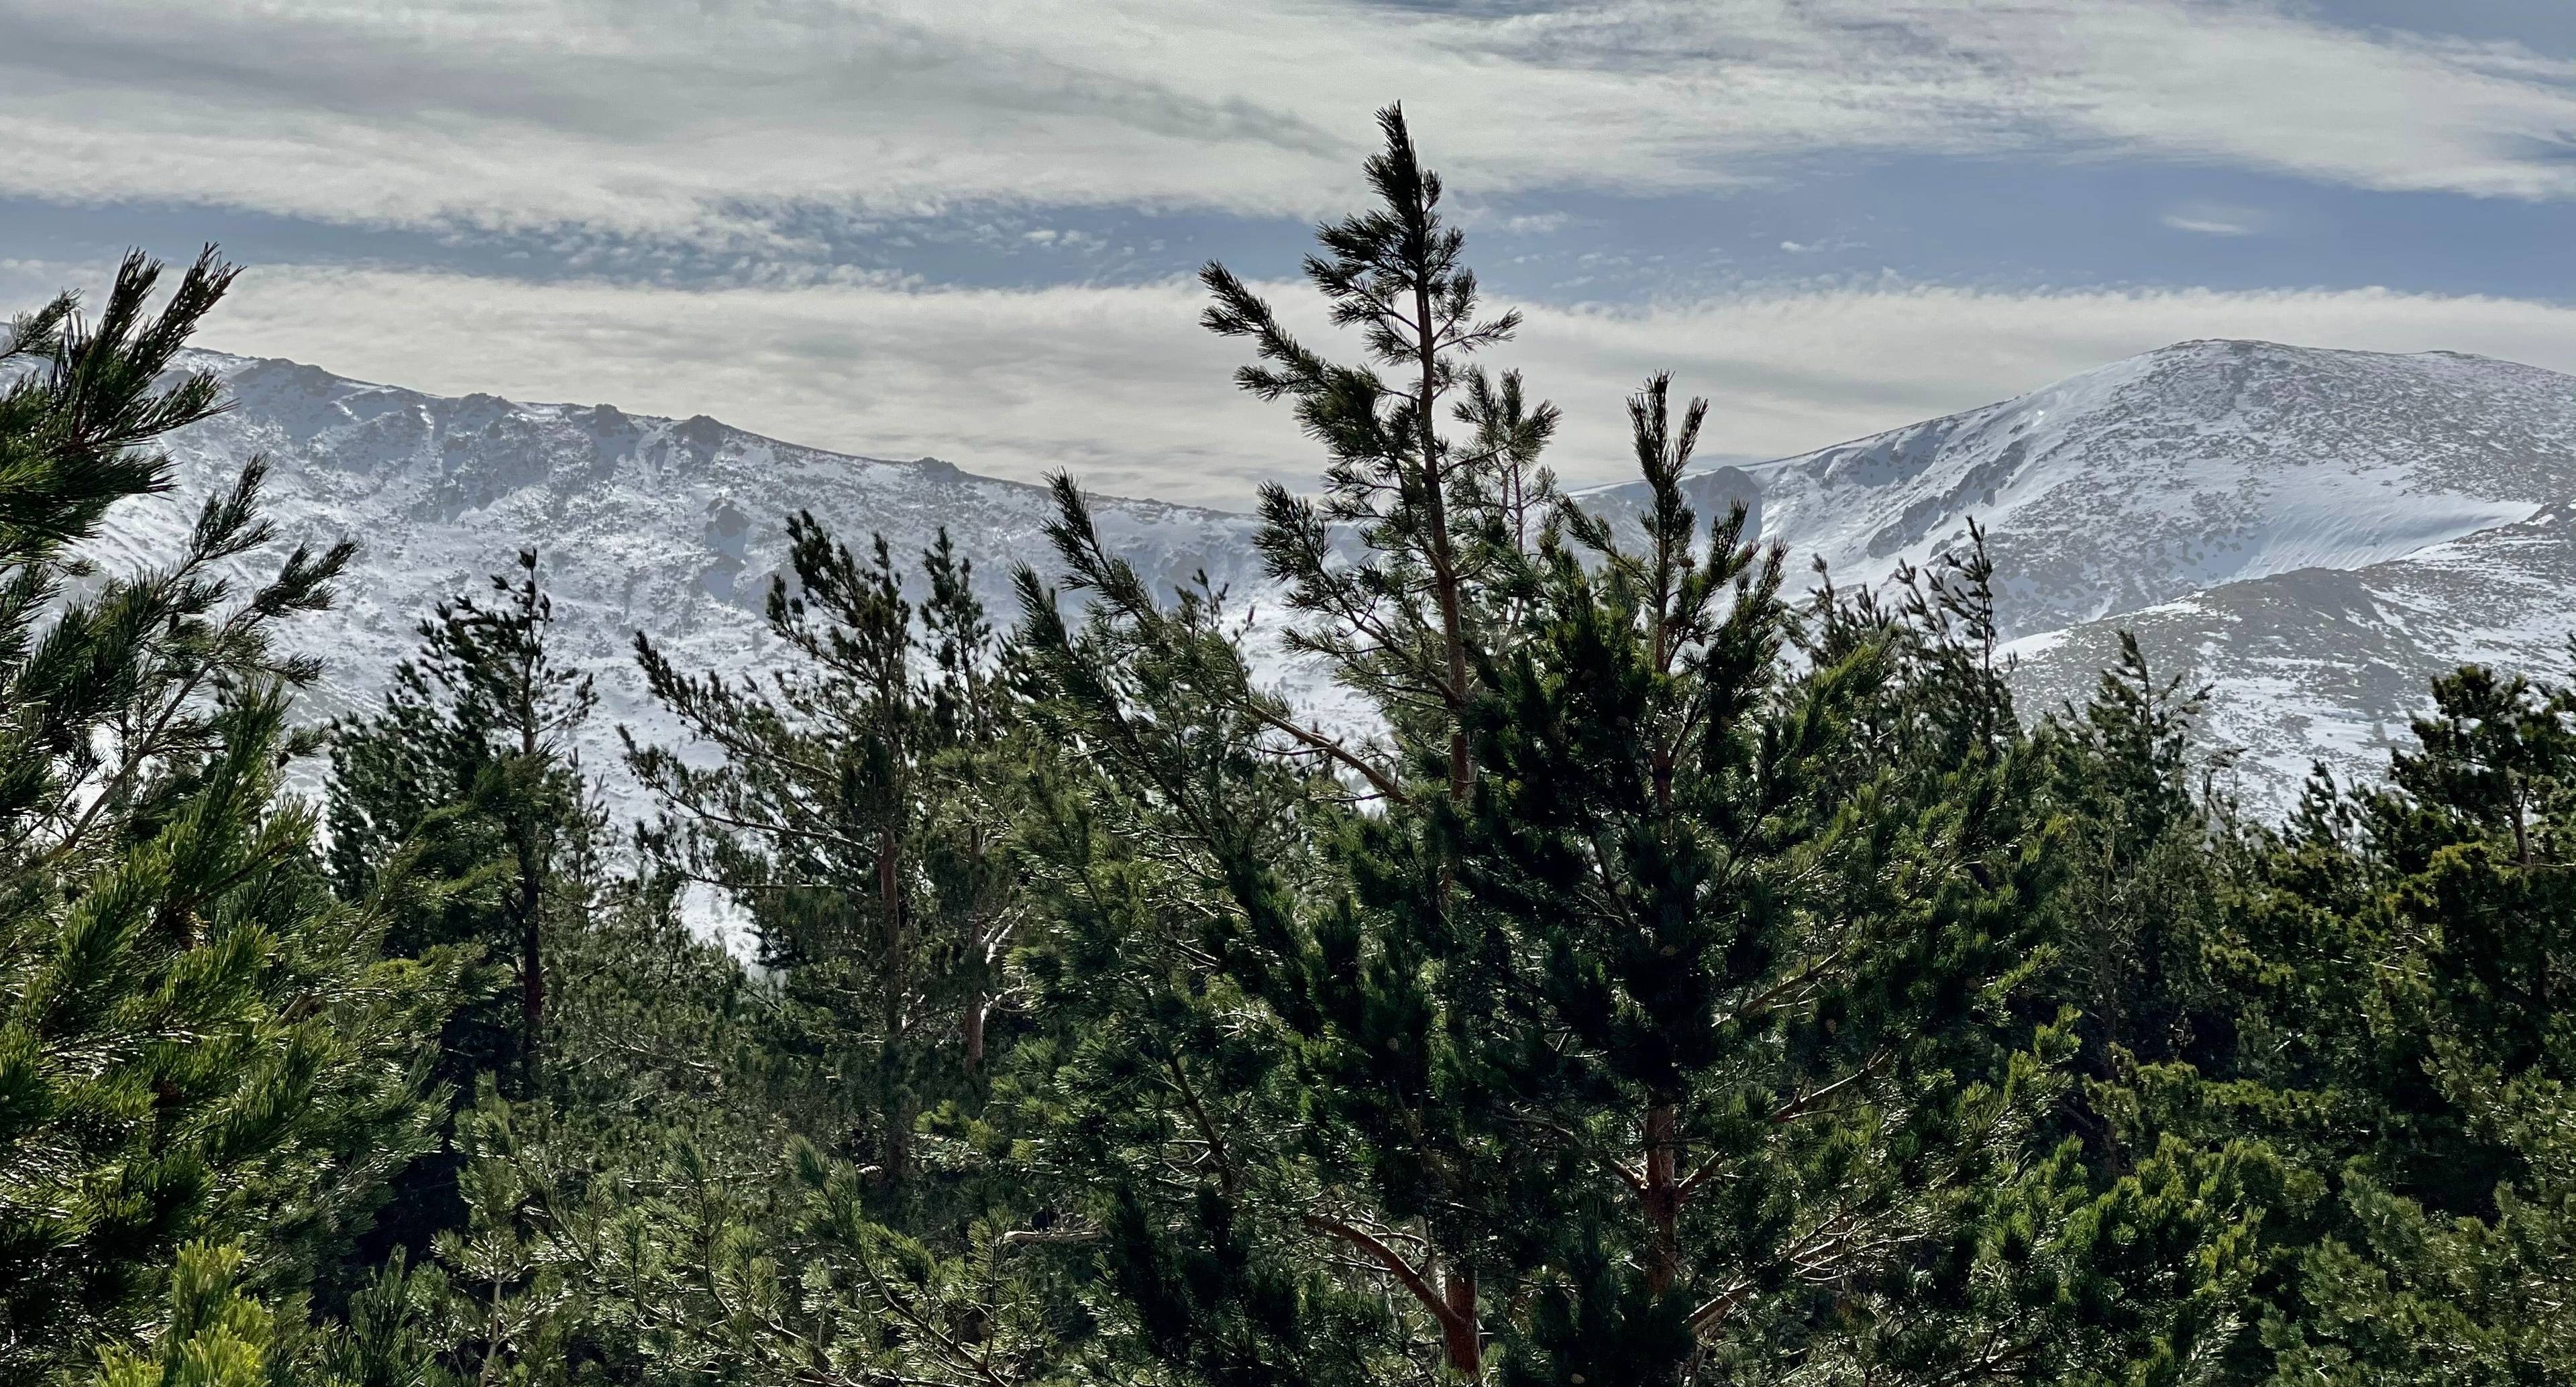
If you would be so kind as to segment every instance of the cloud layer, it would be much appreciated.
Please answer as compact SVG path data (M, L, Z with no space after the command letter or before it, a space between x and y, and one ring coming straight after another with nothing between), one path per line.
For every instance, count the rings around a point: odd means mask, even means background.
M2549 293L2547 205L2576 195L2576 62L2523 45L2335 22L2337 0L350 0L0 0L0 201L18 200L18 253L87 258L182 223L294 230L243 283L209 340L405 385L702 413L809 443L1029 477L1061 465L1104 488L1239 505L1261 479L1307 480L1316 461L1285 418L1230 390L1231 349L1196 332L1194 289L1159 277L1214 252L1249 270L1285 268L1292 221L1349 207L1374 105L1401 96L1481 240L1518 254L1494 267L1547 298L1502 357L1570 411L1562 471L1584 481L1618 474L1620 398L1659 368L1719 402L1713 451L1781 455L1993 399L2181 337L2246 336L2391 350L2464 349L2576 369L2576 314L2534 301L2348 288L2371 283ZM20 301L80 274L0 261L0 287ZM25 229L54 214L89 228L29 251ZM2233 293L2284 274L2346 288ZM1953 286L1899 285L1888 264ZM2119 287L2023 292L2046 281Z
M1100 490L1240 507L1264 478L1307 485L1320 461L1283 411L1240 396L1228 381L1237 350L1198 331L1193 285L965 292L857 282L784 289L657 289L579 282L534 285L458 275L282 266L252 271L212 322L206 344L243 353L288 355L345 374L449 394L480 390L680 416L698 413L794 441L886 457L940 456L974 471L1026 479L1066 467ZM1717 405L1703 448L1710 454L1781 456L1984 403L2180 338L2230 336L2382 351L2465 350L2576 372L2576 309L2513 300L2364 291L2229 294L2203 290L2006 294L1936 287L1758 294L1629 310L1539 308L1493 364L1519 367L1569 415L1554 464L1572 482L1625 476L1622 398L1658 369ZM60 267L0 265L0 286L21 302ZM1292 319L1313 326L1312 303L1298 286L1277 286Z
M684 237L776 252L783 208L889 213L970 202L1199 208L1304 215L1341 201L1375 104L1404 97L1457 183L1491 193L1581 186L1646 193L1721 186L1817 151L2136 156L2206 161L2370 188L2546 199L2576 195L2576 67L2525 48L2338 27L2268 0L1607 0L1591 3L1128 0L444 0L200 0L0 0L0 191L60 201L187 201L330 221Z

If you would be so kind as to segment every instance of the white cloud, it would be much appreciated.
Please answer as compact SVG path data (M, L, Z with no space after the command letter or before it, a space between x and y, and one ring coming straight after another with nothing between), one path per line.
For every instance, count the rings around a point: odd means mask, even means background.
M1973 151L2059 147L2215 160L2368 186L2543 198L2576 194L2576 166L2562 159L2576 116L2569 66L2518 49L2333 29L2262 0L1628 0L1436 11L1347 0L1090 0L1078 5L1013 0L368 0L0 0L0 190L59 200L189 200L305 217L405 224L461 223L761 239L760 209L787 203L902 210L976 200L1187 206L1301 215L1343 203L1372 106L1402 96L1458 186L1483 192L1580 184L1646 192L1705 187L1752 174L1763 156L1820 150Z
M2240 237L2258 234L2270 224L2270 217L2261 210L2204 203L2194 203L2172 210L2160 219L2167 228L2196 234L2226 237Z
M859 281L797 288L647 289L591 283L525 284L438 274L279 267L249 273L208 328L207 345L309 361L339 372L433 391L617 404L640 413L700 414L800 442L883 456L938 455L972 470L1027 479L1067 466L1100 490L1240 506L1259 479L1310 480L1318 458L1283 410L1242 397L1227 379L1238 352L1195 327L1200 297L1191 285L963 292ZM1631 310L1538 310L1494 364L1526 368L1534 388L1566 406L1569 427L1553 461L1571 481L1625 476L1621 399L1652 371L1671 369L1680 388L1714 398L1708 453L1782 455L2006 397L2077 371L2181 339L2226 336L2387 351L2465 350L2576 372L2576 309L2513 300L2364 291L2009 294L1902 288L1771 294ZM0 288L22 303L61 278L58 268L0 264ZM1297 285L1279 288L1281 306L1311 324L1312 302Z

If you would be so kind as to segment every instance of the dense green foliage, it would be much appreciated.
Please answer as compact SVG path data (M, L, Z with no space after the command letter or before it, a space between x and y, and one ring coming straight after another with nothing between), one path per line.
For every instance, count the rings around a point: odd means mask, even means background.
M517 579L494 576L490 598L443 602L419 625L420 655L399 665L381 707L335 728L330 747L327 866L342 896L379 902L388 952L414 957L460 954L459 1000L442 1025L431 1073L453 1103L466 1102L487 1082L525 1098L542 1090L548 1003L548 940L572 935L596 908L601 872L596 843L605 830L569 740L596 702L588 679L558 665L547 646L553 611L538 582L536 555L521 554ZM436 1147L397 1175L383 1215L343 1269L358 1277L395 1249L416 1256L464 1216L461 1151L450 1110ZM388 884L386 865L397 864L402 880Z
M169 465L150 439L220 407L210 378L166 375L172 356L231 276L209 256L191 269L156 317L147 310L158 267L129 259L96 319L83 323L67 298L14 324L5 354L26 364L0 401L0 801L0 1379L29 1381L142 1331L168 1299L163 1287L183 1246L226 1245L224 1276L287 1294L312 1282L367 1225L388 1176L428 1143L433 1117L415 1055L451 1003L454 960L386 956L376 902L335 897L313 849L313 811L278 791L283 764L312 741L288 730L288 691L319 671L274 649L276 624L323 604L350 551L294 552L266 580L245 585L239 562L271 538L258 516L260 464L204 505L180 552L164 565L96 581L81 552L113 500L167 488Z
M1152 590L1097 533L1080 489L1058 480L1054 563L1015 575L1016 619L997 618L946 538L915 560L796 517L765 615L790 661L764 682L682 670L645 634L639 674L686 740L625 750L660 812L615 834L575 747L593 692L559 653L540 557L430 611L379 707L297 731L311 662L279 655L278 626L326 602L349 551L295 552L257 582L260 467L214 499L166 565L101 576L83 555L114 503L168 487L153 439L222 407L215 382L168 368L230 277L210 256L152 313L156 266L131 260L93 323L63 300L12 325L0 395L0 1380L175 1387L790 1383L829 1387L1853 1384L2548 1383L2576 1376L2576 691L2471 667L2443 680L2383 783L2313 782L2287 822L2259 823L2230 803L2192 691L2130 642L2083 707L2015 708L1981 538L1876 592L1791 585L1742 512L1695 515L1683 480L1709 409L1650 379L1628 403L1644 506L1612 522L1569 501L1543 464L1557 410L1481 362L1520 326L1487 311L1399 113L1387 112L1368 212L1323 226L1306 274L1357 351L1337 361L1221 266L1205 324L1253 354L1239 383L1289 407L1325 455L1319 493L1265 492L1259 546L1296 619L1291 643L1345 695L1327 723L1258 682L1227 593ZM711 909L747 923L743 958L691 927ZM328 752L319 804L285 787L292 763Z

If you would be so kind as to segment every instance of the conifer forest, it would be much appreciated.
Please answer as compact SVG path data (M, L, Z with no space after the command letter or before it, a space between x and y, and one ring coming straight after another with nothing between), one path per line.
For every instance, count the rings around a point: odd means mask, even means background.
M1103 538L1076 478L1056 478L1051 540L995 602L951 545L910 552L800 516L765 617L793 672L760 681L692 667L640 632L630 672L687 736L624 735L622 768L575 754L599 695L559 654L544 554L493 553L489 586L423 602L414 652L374 706L323 719L307 703L325 668L281 635L334 600L353 547L281 549L255 462L198 508L182 550L137 565L101 551L110 509L173 484L160 438L226 407L218 381L172 365L233 278L213 251L183 270L134 255L105 294L27 306L0 346L0 1383L116 1387L799 1384L803 1387L1808 1387L2569 1384L2576 1362L2576 688L2478 666L2435 681L2379 780L2317 776L2285 818L2231 800L2195 685L2129 644L2086 701L2017 706L1992 616L2004 573L1972 547L1880 587L1796 583L1809 561L1687 501L1682 482L1713 406L1653 376L1626 403L1646 506L1613 522L1569 502L1547 466L1558 410L1499 360L1520 319L1483 298L1440 187L1391 109L1354 214L1322 225L1302 274L1332 328L1301 336L1259 266L1207 266L1204 324L1242 387L1313 444L1318 483L1263 493L1259 556L1292 596L1297 644L1365 717L1323 725L1257 677L1222 589L1156 590ZM615 822L597 786L612 768L649 791L653 815ZM693 924L707 900L750 922L747 946Z

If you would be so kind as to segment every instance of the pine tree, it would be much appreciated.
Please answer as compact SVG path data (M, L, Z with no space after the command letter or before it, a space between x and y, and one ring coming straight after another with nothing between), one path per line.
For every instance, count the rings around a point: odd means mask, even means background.
M1462 261L1464 234L1441 216L1442 180L1422 165L1400 106L1378 114L1385 147L1363 169L1378 207L1317 229L1322 252L1304 265L1338 327L1359 329L1364 363L1333 364L1286 332L1271 308L1221 264L1201 276L1214 297L1203 324L1218 335L1250 338L1262 363L1241 369L1237 382L1262 399L1293 399L1300 425L1327 449L1322 501L1301 500L1274 483L1263 490L1258 546L1294 611L1314 618L1292 629L1290 649L1320 658L1345 685L1367 697L1396 737L1396 747L1355 751L1259 698L1239 700L1267 725L1395 805L1432 791L1403 784L1436 751L1440 793L1453 813L1465 811L1479 778L1466 714L1480 693L1480 673L1512 630L1509 573L1547 531L1554 481L1537 463L1559 420L1553 405L1529 402L1516 372L1495 381L1470 359L1513 338L1518 313L1481 317L1478 280ZM1401 1097L1354 1085L1347 1119L1414 1147L1378 1191L1403 1218L1433 1214L1426 1256L1408 1261L1334 1214L1316 1216L1359 1255L1375 1258L1424 1302L1453 1370L1473 1377L1482 1361L1476 1205L1490 1200L1509 1148L1505 1133L1458 1125L1472 1098L1429 1068L1398 1081ZM1420 962L1448 969L1464 995L1476 988L1473 960L1443 956L1456 911L1456 867L1436 833L1399 847L1440 889L1409 906ZM1395 1006L1409 1035L1353 1035L1355 1046L1433 1044L1421 1026L1443 999L1417 995ZM1094 545L1071 533L1066 555L1089 587L1108 581ZM1336 533L1356 534L1363 553L1347 564L1337 551ZM1400 816L1420 834L1437 814Z
M700 768L671 748L629 747L629 764L668 809L646 841L678 875L718 887L749 908L765 964L783 971L807 1041L819 1102L869 1129L860 1143L880 1182L900 1195L915 1170L915 1134L924 1116L953 1101L974 1107L991 1044L990 1023L1009 991L1002 968L1024 916L1008 861L1017 699L1006 673L1010 661L945 534L923 558L928 600L916 610L882 538L864 562L807 515L788 522L793 586L781 576L767 600L767 624L801 659L769 687L685 674L641 635L636 648L649 687L695 739L722 754L720 764Z
M554 649L555 616L533 552L519 554L516 577L493 575L489 601L464 596L441 604L419 624L420 653L399 665L382 708L341 725L333 740L329 811L332 871L343 894L357 897L375 890L381 864L407 853L415 868L433 862L445 873L445 889L425 895L393 935L394 946L413 952L440 945L481 944L490 963L509 971L515 1004L459 1019L468 1032L450 1046L472 1062L459 1077L470 1089L473 1069L510 1072L522 1094L542 1084L549 916L579 912L595 876L600 817L591 803L573 738L598 701L591 677L565 664Z
M2242 1230L2230 1165L2177 1149L2107 1182L2040 1132L2070 1046L2059 1022L2019 1015L2045 937L2058 838L2038 806L2041 769L2002 692L1982 556L1918 581L1896 609L1828 596L1803 624L1780 601L1782 558L1746 543L1741 509L1702 530L1681 487L1706 407L1675 412L1660 378L1631 402L1637 457L1652 502L1634 539L1561 499L1526 511L1554 411L1472 375L1456 358L1507 337L1512 318L1477 319L1474 290L1399 116L1368 170L1383 210L1326 226L1308 272L1366 342L1373 366L1332 366L1293 339L1235 277L1212 267L1210 328L1253 338L1264 363L1241 376L1256 393L1288 397L1333 458L1322 503L1267 494L1262 551L1305 621L1293 639L1368 703L1384 741L1332 737L1252 685L1223 594L1201 585L1164 602L1102 544L1078 490L1059 480L1056 545L1087 612L1069 621L1036 574L1021 575L1026 645L1050 695L1036 713L1064 757L1032 834L1054 931L1030 965L1061 1038L1043 1052L1064 1103L1049 1145L1068 1189L1088 1183L1121 1344L1178 1380L1343 1382L1501 1374L1511 1382L1938 1381L1957 1366L2032 1381L2205 1362L2223 1332ZM1448 393L1467 440L1434 427Z
M1466 832L1469 879L1540 965L1514 987L1536 1022L1513 1074L1523 1103L1618 1156L1608 1163L1635 1203L1626 1238L1639 1267L1637 1291L1612 1300L1675 1338L1671 1357L1686 1358L1688 1337L1745 1317L1782 1272L1815 1287L1860 1287L1963 1188L1993 1177L2011 1158L2010 1066L1997 1034L2045 862L2025 849L2008 782L2010 745L1977 744L1939 776L1923 775L1901 751L1881 763L1847 725L1917 692L1895 682L1884 635L1796 681L1783 680L1782 556L1744 544L1741 506L1701 536L1680 484L1706 405L1673 416L1661 378L1632 402L1639 463L1651 495L1637 549L1579 513L1570 529L1592 559L1568 547L1547 554L1536 611L1540 632L1517 651L1485 715L1495 786ZM1923 1164L1903 1174L1868 1153L1877 1140ZM1629 1375L1657 1380L1633 1341L1618 1351Z
M387 946L402 956L464 953L466 1000L443 1026L433 1072L450 1093L469 1100L488 1076L523 1098L545 1090L548 982L555 969L547 941L583 930L604 870L598 855L605 818L594 802L572 739L597 701L590 677L566 665L555 649L555 616L532 553L521 553L513 576L494 575L487 599L464 596L440 604L418 625L419 653L398 665L381 707L333 728L326 802L332 878L344 898L381 900L388 920ZM394 1249L423 1256L436 1236L467 1217L451 1121L439 1145L401 1173L393 1200L347 1270L357 1277ZM355 1285L334 1281L328 1300Z
M380 962L373 915L333 899L313 854L313 814L278 789L282 766L312 741L288 730L288 691L316 677L316 663L275 649L277 624L326 604L351 548L292 552L269 580L244 587L238 575L273 535L259 515L260 463L207 503L175 558L130 574L102 575L81 554L114 501L169 489L170 463L150 442L221 407L219 382L204 373L165 376L195 323L220 297L232 274L210 251L186 273L156 315L147 310L160 267L129 256L96 320L83 322L69 297L17 322L3 355L29 367L0 394L0 868L0 1375L17 1381L86 1358L93 1343L130 1343L155 1315L183 1245L238 1246L243 1285L294 1287L337 1257L374 1207L388 1176L426 1142L430 1111L412 1058L452 998L453 961ZM203 1267L187 1262L175 1287L185 1299Z
M2043 735L2055 800L2069 819L2068 878L2060 895L2062 958L2049 990L2081 1007L2082 1070L2094 1079L2110 1078L2123 1063L2213 1059L2234 1044L2207 956L2222 932L2218 921L2227 864L2222 807L2210 801L2206 787L2231 760L2226 750L2197 754L2193 741L2211 690L2154 674L2134 636L2123 631L2119 654L2085 707L2064 709Z
M2471 666L2433 684L2434 712L2415 723L2416 748L2394 752L2387 784L2339 787L2320 778L2286 830L2248 829L2246 879L2224 900L2226 933L2215 949L2235 1044L2200 1065L2141 1069L2135 1119L2142 1126L2260 1143L2278 1167L2265 1225L2272 1269L2260 1288L2266 1323L2247 1373L2285 1382L2521 1382L2561 1380L2576 1369L2562 1293L2576 1277L2576 1089L2576 1030L2563 1003L2576 976L2567 868L2576 808L2576 693Z

